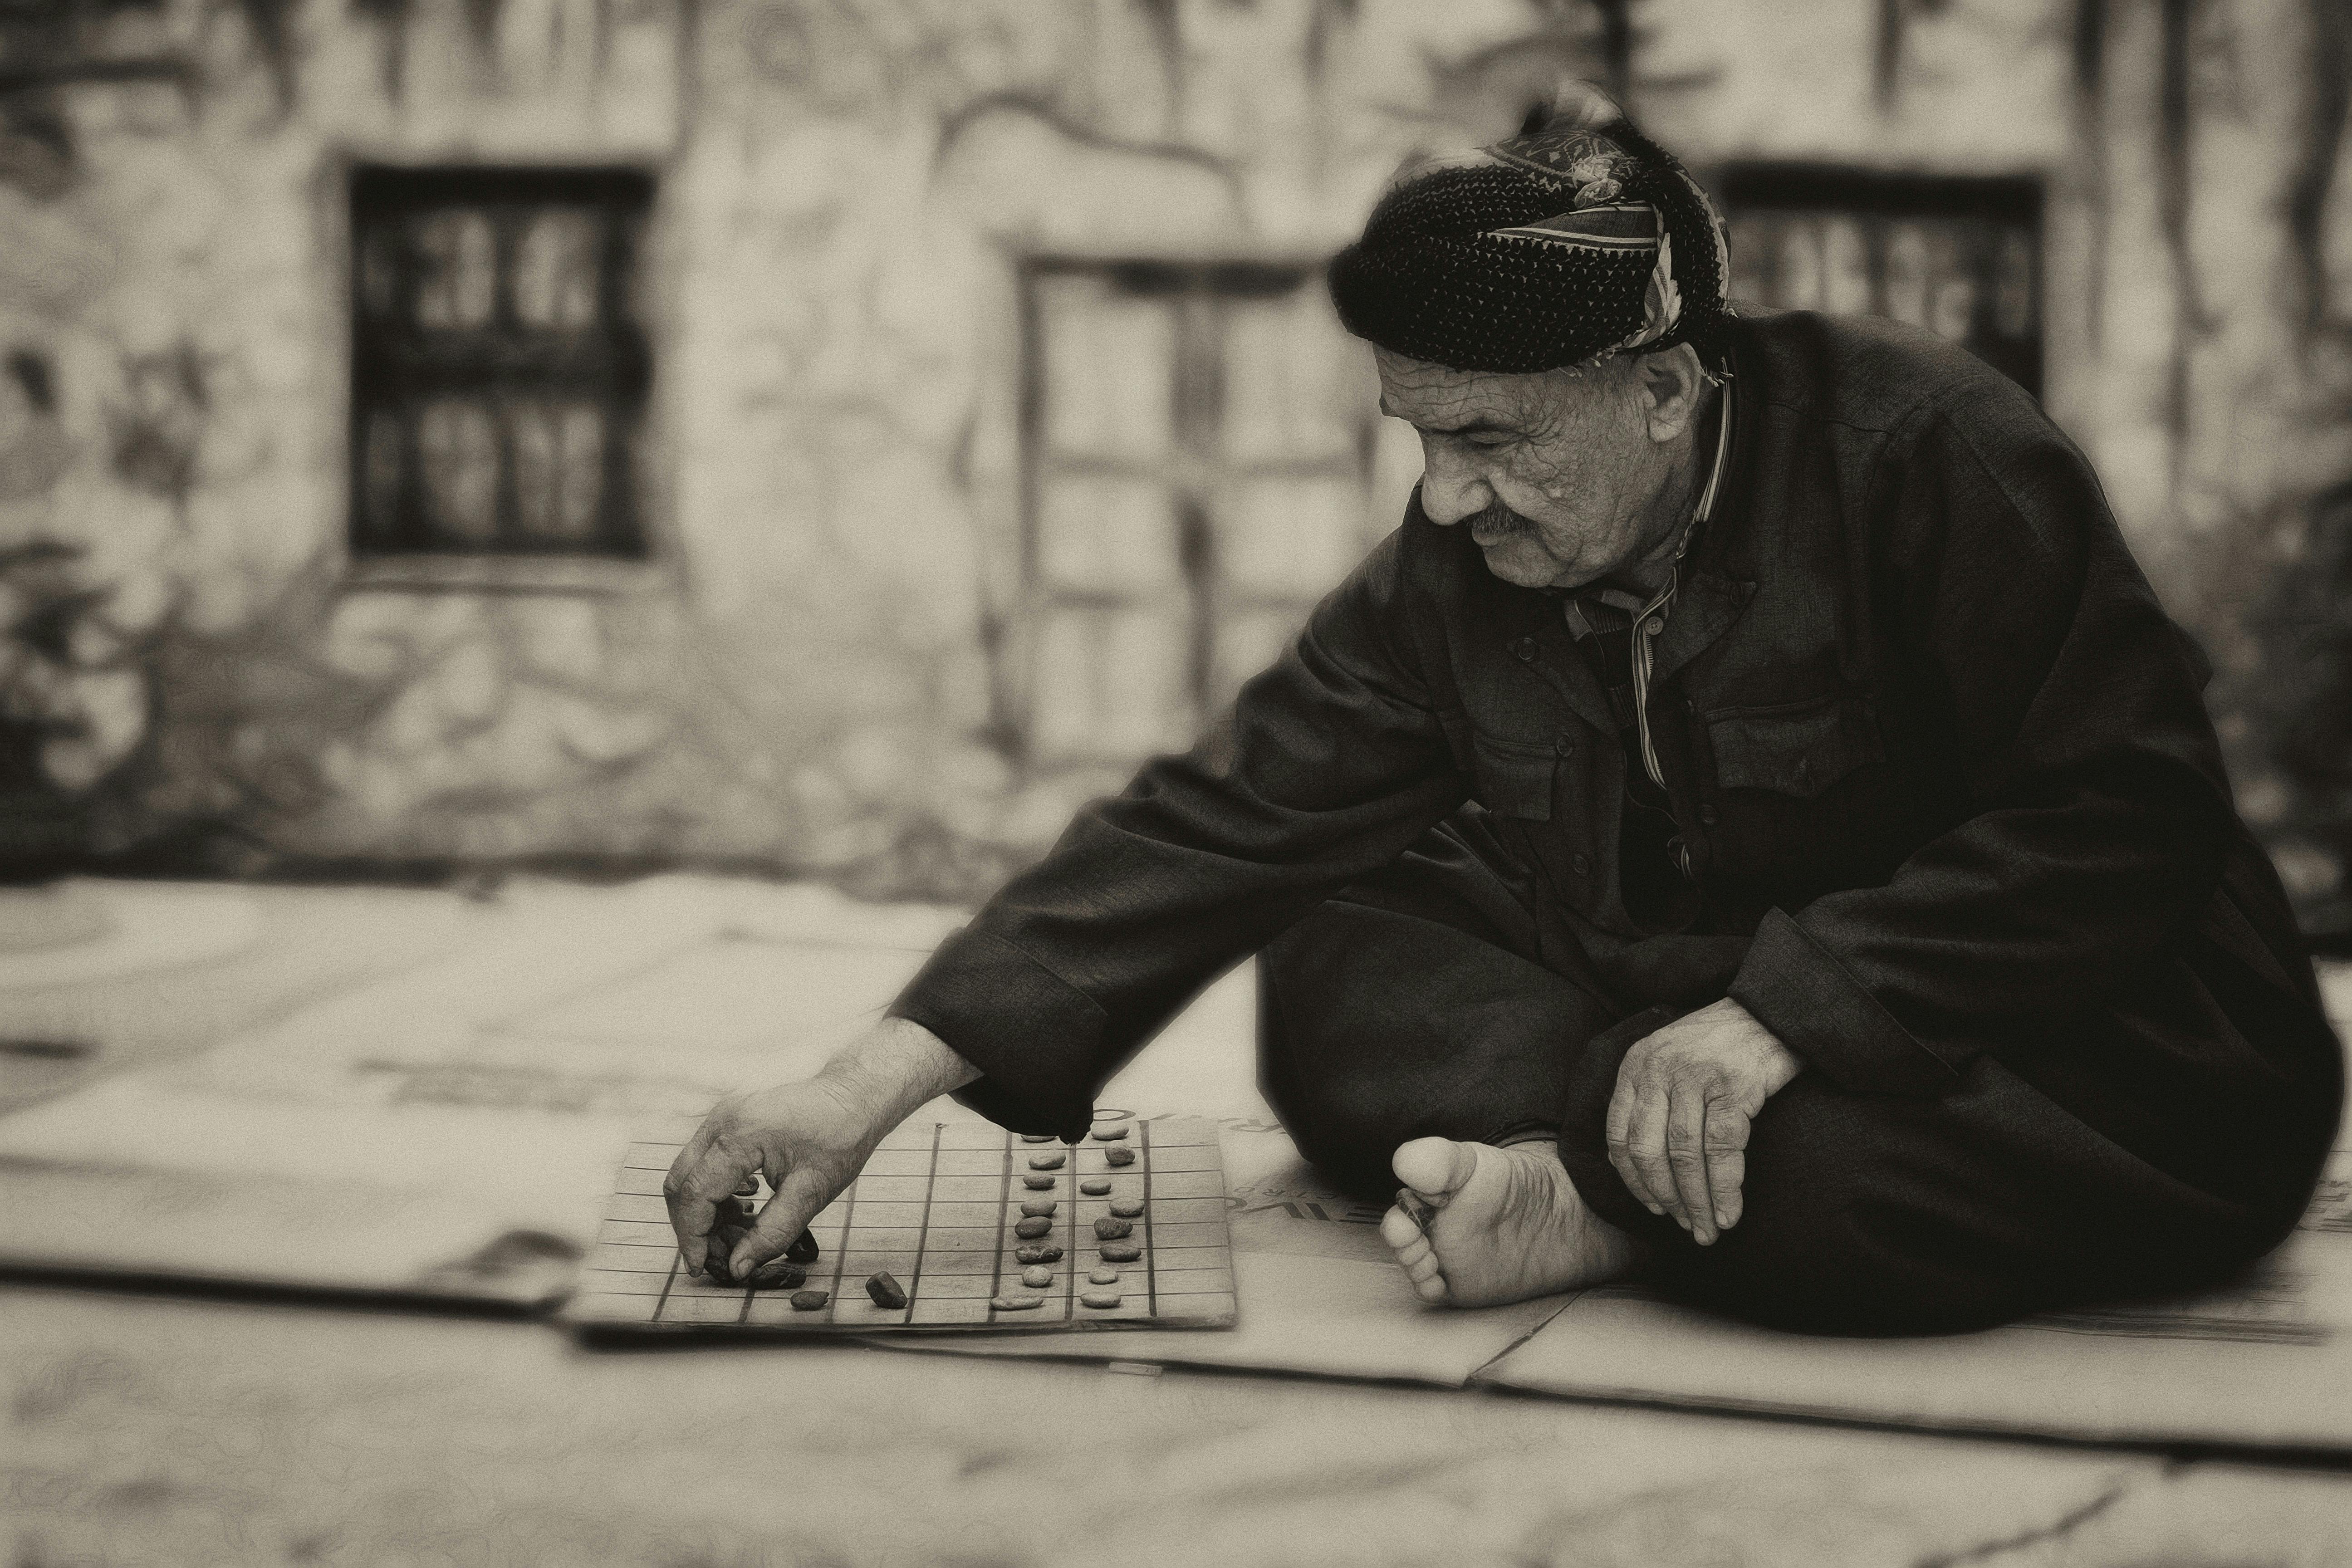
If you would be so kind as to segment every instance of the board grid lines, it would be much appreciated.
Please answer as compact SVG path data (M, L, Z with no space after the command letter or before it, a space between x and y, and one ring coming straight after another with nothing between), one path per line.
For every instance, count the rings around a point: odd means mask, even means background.
M928 1242L931 1212L936 1192L940 1148L944 1131L943 1124L934 1123L921 1215L919 1226L914 1266L905 1288L907 1321L912 1321L913 1302L918 1298ZM747 1319L751 1303L747 1296L745 1310ZM845 1244L841 1253L845 1267ZM845 1225L845 1245L849 1231Z
M1156 1314L1158 1308L1156 1282L1158 1247L1154 1232L1150 1148L1150 1123L1147 1121L1139 1121L1139 1141L1142 1146L1139 1161L1143 1172L1141 1179L1144 1228L1147 1242L1144 1250L1147 1299L1150 1310Z
M790 1310L787 1290L755 1291L686 1273L647 1172L667 1167L684 1130L632 1144L617 1171L597 1244L562 1316L582 1331L801 1334L975 1331L1006 1332L1099 1329L1231 1326L1237 1318L1223 1174L1215 1124L1193 1117L1141 1118L1113 1110L1091 1131L1106 1133L1123 1122L1134 1142L1114 1137L1033 1145L996 1127L955 1121L903 1127L882 1142L857 1177L811 1223L832 1263L817 1263L808 1285L832 1284L822 1310ZM1125 1298L1117 1308L1085 1307L1080 1272L1110 1267L1090 1226L1116 1203L1133 1204L1141 1258L1117 1266L1125 1282L1097 1288ZM1029 1241L1063 1243L1042 1310L998 1310L1023 1268L1016 1255ZM1024 1201L1067 1202L1070 1210L1043 1237L1016 1237L1014 1222ZM884 1269L903 1279L908 1305L894 1310L866 1303L863 1279ZM1052 1173L1034 1171L1021 1154L1047 1155L1059 1147L1063 1158ZM1050 1188L1014 1181L1016 1175L1052 1175ZM1109 1163L1113 1147L1132 1149L1129 1165ZM1082 1193L1090 1180L1108 1190Z

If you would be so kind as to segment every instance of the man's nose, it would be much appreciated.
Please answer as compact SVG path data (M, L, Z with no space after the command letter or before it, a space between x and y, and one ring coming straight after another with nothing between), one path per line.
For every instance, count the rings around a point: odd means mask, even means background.
M1426 459L1421 489L1422 510L1430 521L1442 526L1451 526L1480 513L1491 505L1495 496L1486 480L1459 461L1433 456Z

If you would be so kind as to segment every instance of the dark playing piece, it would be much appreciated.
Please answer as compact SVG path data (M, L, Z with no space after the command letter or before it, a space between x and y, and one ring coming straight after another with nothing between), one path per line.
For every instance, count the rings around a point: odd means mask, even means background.
M753 1270L746 1282L751 1289L798 1289L805 1283L807 1273L805 1268L779 1257L763 1264Z
M1121 1304L1123 1298L1120 1293L1113 1291L1087 1291L1081 1294L1082 1304L1089 1309L1106 1310L1117 1308Z
M1108 1206L1110 1214L1124 1218L1132 1218L1143 1215L1143 1205L1139 1199L1122 1198L1112 1201Z
M1125 1237L1132 1234L1133 1226L1130 1219L1105 1216L1094 1220L1094 1230L1098 1239L1114 1240Z
M1021 1263L1025 1265L1056 1262L1064 1257L1064 1250L1061 1247L1053 1245L1030 1245L1017 1247L1014 1258Z
M704 1268L704 1274L715 1283L732 1283L730 1264L734 1248L746 1233L742 1228L731 1226L719 1226L709 1234Z
M1023 1176L1024 1186L1029 1190L1043 1191L1052 1190L1058 1184L1057 1178L1049 1174L1029 1173Z
M866 1283L867 1292L877 1306L891 1310L904 1309L908 1303L908 1298L904 1289L888 1271L878 1271L868 1278Z
M1112 1184L1108 1178L1095 1177L1083 1180L1080 1184L1080 1192L1089 1195L1106 1195L1112 1190Z
M1141 1247L1131 1241L1104 1241L1099 1249L1100 1257L1107 1262L1117 1263L1137 1261L1141 1256Z
M1107 1164L1116 1167L1125 1166L1133 1163L1137 1157L1133 1148L1122 1144L1107 1147L1104 1152L1104 1157Z
M1091 1135L1097 1141L1107 1142L1126 1139L1129 1134L1129 1128L1124 1124L1115 1124L1110 1126L1096 1129Z
M1022 1215L1029 1217L1052 1216L1057 1208L1057 1200L1033 1200L1024 1202L1021 1205Z
M784 1257L790 1261L804 1265L814 1262L819 1256L820 1247L813 1235L804 1230L800 1237L788 1246Z
M756 1196L759 1184L756 1177L747 1176L734 1191L732 1195L738 1198L751 1198Z
M1057 1151L1032 1155L1027 1163L1032 1169L1037 1171L1053 1171L1061 1169L1066 1163L1066 1153Z
M800 1311L814 1311L824 1309L830 1300L830 1292L820 1289L803 1289L795 1292L790 1299L792 1309Z
M1021 1219L1014 1226L1015 1234L1021 1238L1033 1240L1049 1234L1054 1227L1052 1220L1042 1216L1032 1216Z

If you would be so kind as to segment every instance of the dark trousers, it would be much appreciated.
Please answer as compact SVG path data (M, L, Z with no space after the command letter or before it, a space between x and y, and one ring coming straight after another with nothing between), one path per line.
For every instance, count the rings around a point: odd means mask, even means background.
M1320 905L1264 951L1260 962L1260 1082L1302 1152L1337 1184L1367 1195L1394 1191L1388 1158L1399 1143L1427 1134L1488 1142L1556 1130L1560 1157L1580 1194L1601 1215L1646 1245L1646 1279L1675 1297L1755 1322L1814 1332L1892 1333L1960 1331L2088 1300L2200 1288L2222 1280L2276 1244L2300 1205L2218 1196L2131 1153L1987 1055L1975 1058L1951 1089L1933 1099L1851 1094L1808 1070L1774 1096L1753 1125L1740 1222L1707 1248L1633 1199L1606 1157L1603 1120L1625 1050L1666 1022L1722 994L1746 950L1744 938L1660 938L1606 958L1566 952L1475 816L1450 820L1394 866Z

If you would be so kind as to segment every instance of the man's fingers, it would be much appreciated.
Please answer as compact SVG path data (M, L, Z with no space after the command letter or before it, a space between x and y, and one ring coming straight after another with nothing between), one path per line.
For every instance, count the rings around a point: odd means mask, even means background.
M1752 1126L1749 1115L1732 1104L1717 1100L1707 1108L1705 1142L1708 1182L1713 1197L1716 1224L1724 1230L1736 1226L1743 1211L1742 1188L1745 1172L1745 1149Z
M688 1269L698 1272L704 1266L708 1237L721 1200L728 1200L754 1165L750 1159L729 1152L725 1143L698 1131L694 1140L681 1152L664 1182L664 1200Z
M1628 1157L1634 1165L1654 1212L1668 1215L1687 1227L1687 1219L1680 1205L1666 1153L1666 1126L1667 1102L1663 1093L1646 1089L1638 1096L1628 1136Z
M1687 1086L1675 1089L1670 1100L1666 1124L1667 1161L1678 1201L1679 1212L1695 1238L1702 1245L1710 1245L1717 1236L1713 1205L1707 1186L1707 1173L1703 1144L1706 1104L1699 1093Z
M835 1194L825 1176L802 1165L785 1173L777 1180L775 1192L731 1254L730 1271L736 1279L747 1278L756 1267L780 1255L806 1230L810 1219Z
M1606 1147L1609 1160L1633 1196L1654 1213L1663 1213L1663 1208L1650 1192L1632 1155L1631 1132L1637 1093L1629 1084L1629 1077L1622 1071L1612 1095L1606 1118Z

